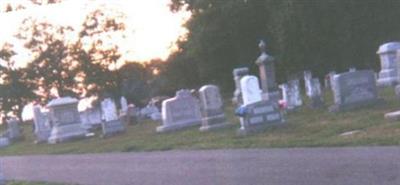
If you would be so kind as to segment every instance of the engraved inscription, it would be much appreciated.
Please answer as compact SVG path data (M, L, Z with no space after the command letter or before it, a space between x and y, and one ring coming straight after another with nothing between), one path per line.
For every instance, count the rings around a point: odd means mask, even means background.
M263 106L265 107L260 107L254 108L253 112L255 113L253 114L259 114L271 112L273 111L273 107L271 106Z
M258 124L263 122L263 120L264 120L262 116L257 116L255 117L251 117L249 121L250 124Z
M274 113L276 114L271 114L267 115L267 120L270 121L275 121L280 119L281 115L278 113Z

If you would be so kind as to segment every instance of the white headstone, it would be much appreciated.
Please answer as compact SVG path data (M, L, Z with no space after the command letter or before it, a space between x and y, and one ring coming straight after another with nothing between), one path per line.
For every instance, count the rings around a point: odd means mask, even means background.
M256 76L246 75L240 81L243 101L243 105L246 105L254 103L262 100L262 92L260 88L258 79Z
M309 97L311 97L311 85L312 73L309 71L304 71L304 79L305 83L306 95Z
M106 98L101 102L102 114L102 119L106 121L106 122L111 121L118 120L118 116L116 106L114 102L111 98Z
M123 96L121 96L120 101L121 106L121 110L123 113L127 113L128 109L128 103L125 97Z

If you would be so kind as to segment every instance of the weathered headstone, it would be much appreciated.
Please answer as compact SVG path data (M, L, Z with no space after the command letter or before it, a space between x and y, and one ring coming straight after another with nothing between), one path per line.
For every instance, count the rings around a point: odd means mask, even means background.
M350 69L349 67L349 72L355 72L356 70L356 68L352 67Z
M240 82L241 78L249 74L249 69L247 68L237 68L233 70L233 74L235 83L235 88L234 95L232 99L232 101L234 104L239 106L242 105L242 95L241 91Z
M259 44L259 49L260 47L261 54L257 59L255 63L259 66L259 72L261 84L262 92L262 98L265 100L279 101L280 95L277 84L275 78L275 69L274 58L266 53L266 44L265 42L261 40Z
M206 85L199 89L200 98L203 109L202 108L203 115L202 122L202 126L200 127L200 131L206 131L210 130L224 127L228 125L224 112L223 108L223 104L219 89L217 86L213 85Z
M33 107L34 117L34 131L36 138L36 142L40 143L43 142L47 142L49 137L50 137L50 133L52 128L48 118L44 113L42 113L40 106L35 106Z
M312 75L311 71L304 71L304 77L305 87L306 95L309 97L311 97L311 85Z
M103 136L109 136L114 135L118 133L126 131L124 126L121 122L118 116L116 106L114 102L111 98L106 98L101 102L102 114L103 119L102 126Z
M48 142L52 144L65 141L72 139L79 138L83 138L87 135L87 130L82 126L79 113L77 108L78 100L74 98L68 97L61 97L63 98L58 98L51 101L46 105L49 109L49 119L53 127L52 128Z
M162 126L157 127L156 132L165 132L177 130L196 125L200 125L202 121L201 111L200 110L200 106L197 101L191 94L189 90L181 90L176 92L176 97L165 100L162 103Z
M11 118L10 120L7 120L8 130L7 129L8 137L11 141L13 141L21 139L22 135L21 136L21 131L19 126L20 122L19 120L15 118Z
M0 149L6 147L10 145L10 139L7 137L0 137Z
M334 105L329 109L334 112L338 111L351 109L366 105L373 104L379 102L377 88L374 76L373 71L365 70L361 70L359 71L342 73L334 76L333 84L334 88Z
M123 114L127 112L128 110L128 103L125 97L123 96L121 96L120 100L121 110L123 113Z
M400 47L400 42L390 42L384 44L380 46L377 52L378 55L380 56L381 70L379 73L379 77L377 82L379 87L380 86L392 86L398 83L398 79L397 74L398 73L396 65L396 54L398 49L399 51Z
M282 89L282 96L285 103L286 101L287 108L288 110L292 110L302 105L302 101L301 97L299 84L299 80L291 80L287 84L283 84L279 87Z
M324 104L322 94L321 86L320 82L318 78L315 78L311 80L311 88L310 101L311 99L310 106L312 108L319 108L324 106Z
M88 129L92 128L96 126L101 125L102 121L101 118L102 114L101 113L101 109L99 106L95 106L95 107L88 108L85 110L81 112L80 111L80 116L82 123L83 126Z
M328 77L329 75L329 80L330 86L332 91L334 91L335 87L333 86L335 85L333 81L334 81L334 77L336 74L336 72L335 71L331 71L330 73L329 71Z

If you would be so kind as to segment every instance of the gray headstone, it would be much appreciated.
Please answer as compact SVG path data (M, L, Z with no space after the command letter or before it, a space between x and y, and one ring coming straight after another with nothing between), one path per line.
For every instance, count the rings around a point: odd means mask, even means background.
M61 97L63 98L58 98L51 101L46 105L49 109L49 119L52 125L53 125L48 142L52 144L66 141L72 139L79 138L83 138L87 135L87 130L82 126L79 113L77 108L78 100L74 98L68 97Z
M247 68L237 68L233 70L233 74L235 83L235 89L234 94L232 100L233 103L240 106L243 102L242 101L242 97L240 83L241 78L249 74L249 69Z
M261 40L259 44L259 46L261 53L259 57L257 59L255 63L259 66L259 72L261 84L262 92L262 96L264 100L268 100L266 99L277 101L279 100L279 93L277 83L276 83L274 58L266 53L266 44L265 42ZM278 98L277 96L278 93Z
M21 131L19 126L20 122L19 120L15 118L11 118L11 119L7 121L8 129L8 138L12 141L19 140L21 137Z
M82 124L85 128L92 128L96 126L101 124L102 123L101 116L102 116L101 112L101 108L98 106L90 108L89 108L81 112L80 111L80 116Z
M125 131L125 128L118 116L116 106L114 102L111 98L105 98L101 103L103 121L102 122L102 128L103 136L111 136Z
M283 123L284 121L283 117L279 109L279 105L274 101L267 100L263 100L261 101L246 105L243 107L246 111L245 110L246 113L242 119L240 129L238 130L238 134L241 135L245 135L250 133L259 131L267 127L268 126Z
M41 110L40 106L35 106L33 107L34 117L34 131L36 138L36 142L47 142L48 138L50 137L51 127L50 123L48 119L47 115L41 112Z
M335 105L330 108L331 111L337 111L351 109L366 105L375 103L379 101L377 89L373 71L365 70L359 71L342 73L334 76L334 101Z
M165 132L177 130L196 125L200 125L202 121L201 111L200 110L200 106L198 102L191 94L190 90L181 90L176 92L176 97L162 101L162 126L157 127L156 132Z
M217 86L213 85L206 85L201 88L200 88L199 92L201 103L203 108L202 110L203 114L202 125L200 128L200 131L206 131L214 129L223 127L228 125L224 112L223 108L223 104L219 89Z
M287 107L288 110L292 110L302 105L302 101L299 84L299 80L292 80L285 84L281 85L283 99L286 103Z
M310 101L311 99L310 107L313 108L319 108L324 106L323 98L322 93L321 86L320 82L318 78L313 78L311 81L311 92Z
M329 80L330 86L332 91L334 91L335 87L333 86L335 85L333 81L334 81L334 77L336 74L336 72L335 71L331 71L330 73L329 71L328 77L329 75Z
M400 42L390 42L384 44L380 46L377 52L380 58L381 67L381 71L379 73L378 82L377 80L378 86L392 86L398 83L397 72L398 74L396 63L397 52L400 48Z

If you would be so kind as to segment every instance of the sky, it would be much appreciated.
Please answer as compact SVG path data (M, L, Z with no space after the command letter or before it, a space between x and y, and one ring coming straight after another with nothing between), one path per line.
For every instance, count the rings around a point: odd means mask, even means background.
M153 59L160 59L165 60L176 47L175 43L180 38L184 38L188 31L182 26L190 17L190 12L185 12L171 13L168 6L169 0L85 0L65 0L61 3L48 5L39 6L31 4L28 0L0 0L0 9L6 2L17 2L27 7L26 9L5 13L0 13L0 24L8 26L2 26L0 38L0 46L5 42L15 42L12 36L16 33L20 24L25 17L29 16L55 24L70 26L78 30L88 12L101 5L116 9L126 14L127 37L123 39L114 38L113 42L116 42L122 51L123 56L120 60L136 61L141 62ZM25 62L29 60L29 54L22 54L13 58L23 67ZM23 51L23 47L15 44L16 49Z

